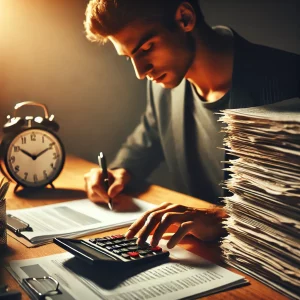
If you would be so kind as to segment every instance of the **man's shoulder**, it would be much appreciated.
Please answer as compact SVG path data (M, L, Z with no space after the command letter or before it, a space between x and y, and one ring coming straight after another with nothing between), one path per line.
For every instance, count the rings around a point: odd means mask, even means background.
M299 96L300 92L300 55L286 51L262 45L252 43L236 34L235 39L235 51L234 66L232 80L232 107L239 107L242 101L244 106L247 101L252 102L253 106L280 101L290 98Z
M235 52L237 63L246 69L258 72L277 73L281 72L285 70L299 70L300 64L300 55L298 54L279 49L264 45L253 43L245 39L235 32L234 31L235 41Z

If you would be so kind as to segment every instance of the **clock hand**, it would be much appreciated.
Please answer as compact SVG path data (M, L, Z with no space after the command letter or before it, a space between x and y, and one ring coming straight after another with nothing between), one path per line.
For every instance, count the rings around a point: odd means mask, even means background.
M30 157L34 160L37 158L35 157L37 156L33 155L27 151L23 149L20 149L21 152Z
M46 152L50 149L52 148L49 147L45 149L39 153L35 156L35 160L37 158Z

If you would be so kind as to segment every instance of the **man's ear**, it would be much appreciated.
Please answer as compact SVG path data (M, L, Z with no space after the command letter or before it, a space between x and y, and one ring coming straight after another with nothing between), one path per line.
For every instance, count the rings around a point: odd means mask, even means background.
M175 20L179 27L186 32L192 31L194 29L196 22L196 15L194 10L190 3L186 2L182 2L178 7L175 14Z

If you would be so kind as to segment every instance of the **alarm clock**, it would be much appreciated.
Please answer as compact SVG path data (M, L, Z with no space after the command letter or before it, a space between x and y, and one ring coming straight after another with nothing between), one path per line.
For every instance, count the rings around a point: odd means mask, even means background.
M53 182L59 175L63 168L65 160L65 154L64 147L60 139L56 133L59 129L59 125L54 120L54 115L49 116L47 107L43 104L31 101L25 101L15 105L13 116L8 116L8 121L3 128L3 136L0 147L1 159L0 167L3 174L10 180L16 182L15 192L19 186L26 188L41 188L50 185L54 188ZM43 108L45 117L37 116L16 117L17 110L25 106L34 106Z

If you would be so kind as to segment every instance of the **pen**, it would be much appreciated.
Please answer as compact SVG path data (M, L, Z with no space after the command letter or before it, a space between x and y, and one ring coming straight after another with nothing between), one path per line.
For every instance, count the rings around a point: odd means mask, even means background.
M103 152L100 152L98 157L98 161L100 168L102 168L103 183L105 187L106 191L107 192L108 192L109 186L109 181L107 169L106 160L104 155ZM109 197L109 199L108 206L110 210L113 210L113 207L112 198Z

